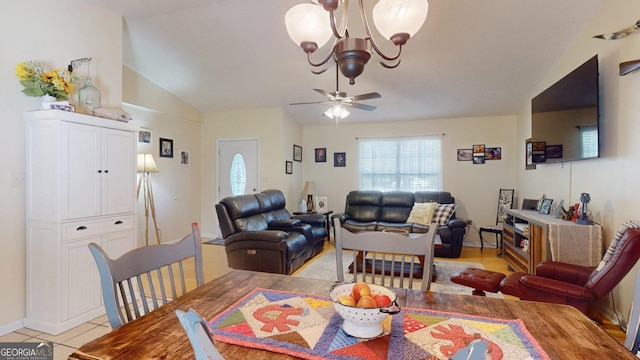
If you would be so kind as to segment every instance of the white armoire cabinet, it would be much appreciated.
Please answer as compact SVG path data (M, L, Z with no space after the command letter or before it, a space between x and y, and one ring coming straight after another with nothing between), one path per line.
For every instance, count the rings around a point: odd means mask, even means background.
M96 242L112 257L117 257L136 246L136 143L137 127L123 122L56 110L25 112L27 156L26 177L26 294L27 298L25 326L52 334L60 333L103 314L100 280L96 264L88 248L89 243Z

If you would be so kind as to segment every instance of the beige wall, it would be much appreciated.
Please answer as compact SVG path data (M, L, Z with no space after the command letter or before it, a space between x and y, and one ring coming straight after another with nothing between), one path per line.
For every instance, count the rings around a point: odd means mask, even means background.
M617 228L626 220L640 218L638 203L640 192L637 182L640 177L640 169L636 165L640 156L640 148L636 139L640 131L638 94L640 94L640 72L619 77L619 63L640 58L640 36L636 35L613 41L593 39L593 35L622 28L637 21L638 1L610 0L602 3L596 14L559 59L531 96L534 96L587 60L595 54L599 56L601 115L601 144L602 154L600 159L560 164L539 165L536 170L525 171L523 162L519 162L516 168L518 188L525 197L538 198L544 193L551 199L565 199L565 204L577 203L582 192L591 194L591 207L595 221L604 225L604 237L607 247ZM628 319L633 294L635 270L613 291L618 312L623 318ZM530 104L524 104L517 126L518 159L524 159L524 140L530 136ZM610 305L604 309L613 318Z
M122 83L122 23L121 16L79 0L25 0L11 3L3 8L3 19L0 23L0 42L3 48L0 64L0 113L1 132L0 137L5 153L0 164L0 198L3 202L0 206L0 275L2 286L0 313L0 334L21 327L25 312L25 186L12 186L9 180L15 175L25 176L25 128L21 113L39 108L40 99L25 96L13 70L19 62L32 60L41 62L47 69L58 67L65 68L72 60L85 57L93 58L91 69L94 84L101 90L103 107L120 107ZM85 65L76 72L84 77L88 73Z

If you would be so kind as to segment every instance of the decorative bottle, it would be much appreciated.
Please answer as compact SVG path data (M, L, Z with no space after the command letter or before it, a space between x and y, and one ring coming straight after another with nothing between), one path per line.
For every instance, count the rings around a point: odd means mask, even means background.
M99 90L93 85L91 76L88 76L85 81L85 84L78 90L78 94L80 111L87 114L93 114L94 110L101 108L101 95Z

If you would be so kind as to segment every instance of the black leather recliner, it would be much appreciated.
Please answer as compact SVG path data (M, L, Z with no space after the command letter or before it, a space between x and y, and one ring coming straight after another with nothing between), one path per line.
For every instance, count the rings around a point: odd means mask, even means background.
M285 208L286 203L283 192L276 190L267 190L257 194L243 195L224 198L215 206L225 246L229 266L235 269L239 269L288 274L292 273L301 266L304 262L322 251L324 244L324 240L327 235L322 215L305 215L304 218L313 224L305 223L299 219L293 218Z
M340 218L342 227L352 232L363 231L382 231L386 229L401 230L416 233L428 233L428 226L421 225L407 222L414 203L436 202L442 204L455 204L455 199L449 192L439 191L419 191L415 192L397 191L385 192L370 190L362 190L360 191L352 191L347 195L344 214L333 214L332 218ZM440 237L442 245L436 247L434 253L436 257L456 258L460 256L466 228L466 221L455 217L455 212L446 225L438 226L437 233Z

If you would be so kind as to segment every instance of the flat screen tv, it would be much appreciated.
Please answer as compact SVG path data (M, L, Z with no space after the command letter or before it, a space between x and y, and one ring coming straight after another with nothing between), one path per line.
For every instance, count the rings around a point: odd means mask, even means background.
M599 104L598 57L596 55L532 99L531 105L532 111L532 121L533 163L561 162L596 158L600 157L599 124Z

